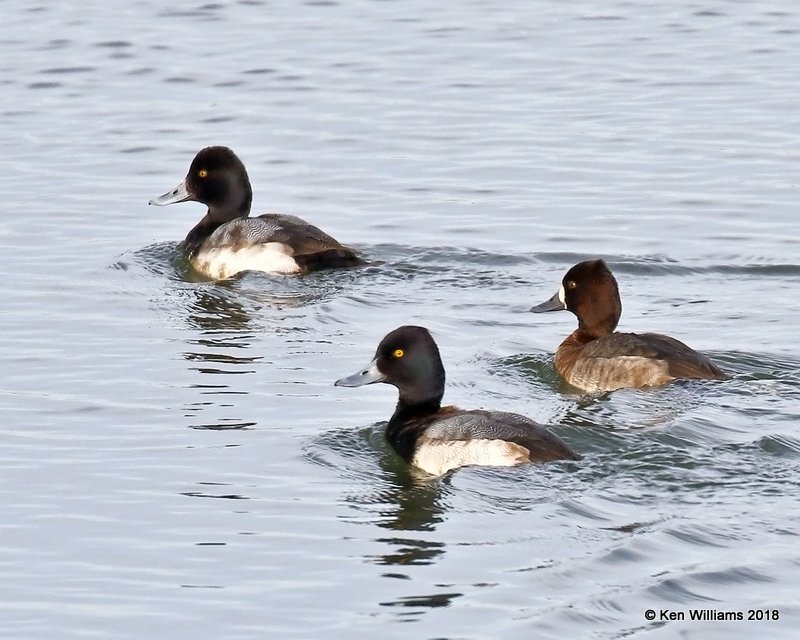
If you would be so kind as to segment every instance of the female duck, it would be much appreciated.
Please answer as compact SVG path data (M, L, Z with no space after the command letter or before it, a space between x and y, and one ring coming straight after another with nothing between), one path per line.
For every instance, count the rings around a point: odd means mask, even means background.
M555 369L569 384L588 392L610 391L626 387L642 387L663 385L677 379L725 379L726 375L709 359L676 339L665 335L650 333L639 334L614 332L621 315L622 308L616 280L602 259L580 262L571 268L564 277L559 291L548 301L533 307L531 311L535 313L567 309L577 315L579 327L560 344L555 355Z
M403 326L387 334L378 346L374 359L366 369L336 382L336 386L355 387L380 382L392 384L399 389L399 401L386 429L387 439L395 450L409 463L433 475L440 475L451 469L470 464L509 466L527 462L567 459L576 460L581 459L563 441L543 427L527 417L511 413L481 410L464 410L451 406L440 406L444 391L445 373L437 346L427 329L416 326Z
M214 279L225 279L245 270L254 270L275 273L301 273L323 268L349 266L361 263L356 254L316 227L295 216L278 214L266 214L253 218L249 217L252 198L252 189L243 163L229 148L220 146L203 148L193 160L186 178L176 188L153 200L149 204L161 206L186 201L196 201L208 206L208 212L189 233L183 244L193 268Z

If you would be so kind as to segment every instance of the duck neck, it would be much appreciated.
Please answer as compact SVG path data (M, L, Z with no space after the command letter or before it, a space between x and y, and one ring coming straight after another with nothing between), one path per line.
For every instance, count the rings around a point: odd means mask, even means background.
M423 419L439 411L441 405L442 393L426 400L412 402L401 397L387 426L386 437L395 450L408 462L413 457L416 441L423 431L427 424Z
M579 319L579 324L578 329L573 334L578 341L583 343L595 340L612 334L616 328L619 318L617 313L612 316L600 319L594 319L590 322L586 322L582 319Z
M225 223L206 214L200 221L187 235L184 242L184 248L191 258L196 256L206 239L220 226Z
M245 177L242 181L238 181L233 184L228 185L228 192L220 199L219 203L210 203L206 216L223 223L239 218L249 217L252 201L252 190L248 180Z
M206 239L218 228L224 224L238 218L245 218L249 215L252 199L252 191L248 180L244 177L244 180L228 186L229 191L219 199L222 204L210 203L206 214L192 230L187 235L184 243L185 249L192 257L196 256Z
M596 340L610 334L610 331L599 331L596 327L588 328L579 326L579 328L574 331L571 337L578 343L583 344Z

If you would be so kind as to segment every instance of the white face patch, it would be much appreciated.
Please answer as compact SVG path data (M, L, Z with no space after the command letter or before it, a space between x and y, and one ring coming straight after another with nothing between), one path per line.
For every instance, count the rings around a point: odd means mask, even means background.
M452 441L431 439L423 437L418 440L416 451L411 461L413 465L433 475L441 475L452 469L467 465L502 466L513 466L530 461L530 451L521 445L498 439L477 439L465 441Z
M565 297L565 289L563 285L564 284L562 284L559 289L558 296L559 301L563 304L562 305L566 306Z
M225 279L247 270L286 274L298 273L300 268L292 256L292 249L283 243L271 242L242 248L237 250L229 248L201 250L194 260L192 265L200 272L214 279Z

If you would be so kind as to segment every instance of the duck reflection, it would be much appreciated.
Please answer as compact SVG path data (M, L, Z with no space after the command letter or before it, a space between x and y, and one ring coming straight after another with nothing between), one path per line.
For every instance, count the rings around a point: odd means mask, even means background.
M380 602L381 606L392 607L403 607L416 610L432 608L447 607L451 605L455 599L464 595L464 593L452 592L446 593L436 593L427 595L402 597L394 601ZM398 615L404 618L418 618L421 612L417 611L409 611Z
M212 498L218 499L241 500L249 500L249 498L240 494L230 493L225 491L224 487L229 487L230 485L225 483L211 482L198 482L197 484L204 488L201 490L181 492L181 495L189 497Z
M409 538L380 538L376 540L396 549L392 552L374 557L376 564L387 565L424 565L433 564L436 558L444 553L444 544L442 543ZM406 577L396 575L396 577Z
M186 307L186 320L190 327L208 333L231 332L252 329L253 319L250 310L246 309L241 300L229 287L221 284L217 286L200 286L189 291L191 296Z
M338 475L352 487L342 499L359 514L358 522L367 514L368 521L393 533L377 540L393 547L387 553L371 557L376 563L385 565L430 564L444 551L444 545L427 540L424 536L408 535L408 532L432 532L443 520L448 509L447 498L448 476L434 477L411 468L387 443L385 437L385 421L362 429L342 428L329 430L316 436L305 448L304 458L312 463L326 467ZM406 532L403 536L396 532Z
M391 483L382 490L366 499L381 503L380 518L375 524L394 533L405 532L401 535L382 536L375 540L386 548L386 552L368 557L375 564L392 568L382 575L386 578L406 580L411 578L408 572L413 566L431 565L441 560L447 549L446 543L428 539L422 534L432 532L443 521L448 508L447 499L448 476L434 477L419 471L410 466L386 444L381 430L381 444L384 448L380 466L384 477ZM429 609L449 606L463 593L449 591L404 596L380 602L380 606L397 608L397 615L403 619L415 619Z
M185 321L192 331L186 342L189 348L182 354L191 371L201 378L189 388L198 389L203 397L186 407L186 416L194 419L191 428L220 430L249 428L257 424L239 414L248 403L238 401L239 409L225 397L248 395L247 384L241 377L256 373L265 357L253 354L255 342L266 332L294 334L299 329L288 324L292 316L290 310L327 297L341 283L335 279L335 273L329 276L317 275L301 278L274 277L261 274L252 274L226 281L200 283L179 287L179 294L183 296L181 307L185 313ZM248 286L256 280L258 288ZM209 416L222 413L224 417Z
M359 430L349 429L336 429L319 435L306 449L305 457L315 463L328 467L352 482L357 488L344 497L345 502L360 514L369 513L368 521L392 533L375 539L387 550L379 555L368 556L369 560L379 565L400 566L433 564L445 551L445 543L430 540L421 533L433 532L444 519L447 509L447 477L434 477L418 471L408 465L385 441L385 422L374 426Z
M195 419L202 417L201 421L188 425L192 428L220 430L252 428L256 423L239 415L209 418L211 412L227 414L242 411L231 402L225 401L224 397L248 395L245 385L240 381L231 384L231 377L255 374L258 370L258 363L264 360L263 356L253 354L253 342L264 330L263 307L278 309L304 304L304 297L251 291L245 294L237 289L237 280L196 286L183 292L189 294L189 299L183 306L186 311L186 322L195 331L187 341L189 348L182 355L190 364L190 370L202 376L201 380L189 386L200 391L205 398L191 403L185 409L185 416Z
M442 520L446 509L443 498L442 489L443 479L430 476L411 467L382 440L381 444L384 454L381 460L381 467L385 476L394 480L393 485L380 494L387 509L381 514L385 517L377 524L388 529L402 531L433 531Z
M184 414L193 429L244 429L255 426L251 413L242 416L248 403L242 401L250 392L247 384L249 375L263 369L262 355L252 355L255 343L267 332L294 334L303 330L294 325L292 310L333 297L359 277L357 269L323 271L305 276L283 276L246 272L229 280L213 281L194 270L187 259L181 243L163 241L133 252L113 265L115 269L137 272L144 270L149 282L154 274L164 281L165 287L158 305L166 309L170 317L188 328L185 349L181 355L187 363L190 377L187 388L196 391L189 403L184 405ZM238 409L229 399L238 395Z
M381 464L383 471L396 482L379 494L385 508L381 513L385 517L376 524L394 532L404 531L404 535L394 535L377 538L378 542L386 547L386 552L369 557L375 564L393 568L384 573L382 577L407 581L413 577L409 572L413 566L434 564L442 559L448 547L445 542L427 539L422 535L409 535L410 532L433 532L442 521L447 510L447 477L433 477L413 469L387 446ZM400 596L394 599L381 601L380 606L396 609L399 618L405 620L417 619L430 609L450 606L462 593L449 591Z
M244 429L252 427L257 423L240 415L226 415L240 410L226 397L247 395L242 384L232 388L229 383L230 377L253 374L257 371L256 365L263 357L251 354L251 345L255 332L252 315L244 305L223 287L195 288L191 293L193 298L187 306L187 322L194 328L200 331L186 342L190 348L181 355L190 363L190 370L202 376L198 382L188 385L203 397L185 407L184 416L198 422L189 423L190 428L215 430ZM222 416L216 415L209 420L210 414L222 412Z

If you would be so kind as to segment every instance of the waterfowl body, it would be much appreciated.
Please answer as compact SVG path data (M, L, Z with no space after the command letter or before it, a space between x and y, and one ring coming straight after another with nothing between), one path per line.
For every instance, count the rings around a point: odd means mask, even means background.
M555 369L571 385L588 392L610 391L626 387L660 386L676 379L725 379L726 375L710 359L674 338L656 333L620 333L614 331L621 315L622 307L616 280L603 260L593 260L579 263L571 268L564 277L559 291L549 300L532 308L532 313L567 309L578 317L578 328L560 344L555 355Z
M256 217L249 217L252 199L252 190L246 170L240 159L228 147L216 146L202 149L193 160L186 178L174 189L151 201L149 204L162 206L185 201L198 201L209 207L207 213L185 238L184 247L192 266L200 272L214 279L225 279L245 270L253 270L283 274L300 273L331 267L351 266L361 262L355 253L318 228L293 215L267 214Z
M533 461L572 460L581 459L563 441L533 420L518 414L494 411L459 409L453 406L440 406L444 391L445 373L437 346L427 329L416 326L403 326L387 334L378 346L374 359L366 369L336 382L336 386L354 387L381 382L393 385L399 390L399 400L387 427L386 436L393 448L409 463L433 475L440 475L451 469L466 465L510 466Z

